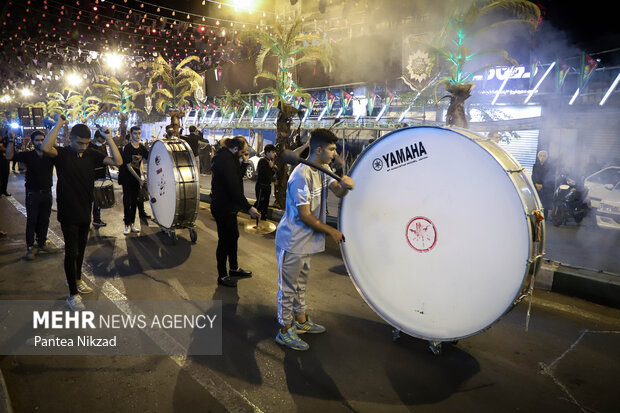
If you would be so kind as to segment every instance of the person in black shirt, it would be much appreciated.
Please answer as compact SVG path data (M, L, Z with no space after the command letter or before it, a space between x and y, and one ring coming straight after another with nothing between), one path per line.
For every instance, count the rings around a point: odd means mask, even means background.
M257 180L255 187L256 201L254 205L261 214L261 219L266 219L271 192L271 187L274 173L277 168L274 161L277 151L275 145L269 144L264 147L264 156L259 161L257 167Z
M27 250L25 258L33 261L36 252L34 248L35 234L38 247L38 251L53 252L58 252L46 243L52 204L52 196L51 192L54 162L51 158L44 156L42 146L45 136L42 131L34 131L30 137L35 149L28 151L15 153L14 140L10 138L6 154L7 160L24 163L27 167L25 180L27 221L26 228L26 242Z
M10 172L9 167L9 161L5 158L5 153L8 146L9 138L9 134L13 135L14 139L14 132L10 131L0 142L0 196L11 196L11 194L7 192L8 181Z
M88 148L102 153L107 157L107 152L105 144L105 138L98 129L95 133L93 141L90 142ZM101 220L101 208L93 201L93 225L95 228L102 227L106 226L107 224ZM104 179L107 177L107 166L103 165L95 169L95 180Z
M142 177L142 172L141 168L143 159L148 159L148 150L140 141L141 131L138 126L133 126L130 130L130 142L123 149L122 155L123 163L119 170L119 182L122 186L123 190L124 220L125 228L123 234L128 235L131 231L136 233L141 230L135 226L135 219L139 193L141 188L145 183Z
M58 133L66 122L62 117L46 137L43 143L43 152L48 156L54 158L58 178L57 189L58 220L61 225L65 243L65 250L64 267L70 294L66 301L73 311L81 310L85 308L79 293L88 293L93 291L81 279L81 269L88 237L92 207L95 176L95 169L103 165L122 166L122 159L109 131L101 131L112 154L112 158L99 152L87 149L91 136L90 128L83 124L77 124L72 127L69 135L70 141L68 146L64 147L55 146Z
M224 146L218 150L213 159L212 167L211 200L211 212L216 222L218 235L218 243L216 253L218 276L218 284L235 288L237 282L229 277L251 277L252 273L238 267L237 248L239 235L237 217L237 211L247 211L252 218L260 218L260 213L252 206L248 202L243 192L242 170L240 160L247 162L249 155L247 142L243 136L239 135L225 141ZM227 260L231 271L227 271Z
M181 139L185 140L189 145L193 153L196 158L198 164L199 150L199 141L201 140L201 136L198 135L197 128L193 125L189 127L190 134L187 136L182 136Z

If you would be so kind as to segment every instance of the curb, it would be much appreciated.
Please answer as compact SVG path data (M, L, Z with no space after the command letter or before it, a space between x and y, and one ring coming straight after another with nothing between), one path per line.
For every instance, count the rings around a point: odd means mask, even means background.
M0 369L0 413L13 413L13 411L6 383L2 374L2 372Z
M543 259L535 280L535 289L545 290L579 298L596 303L620 309L620 274L578 267L547 259ZM284 211L269 207L269 218L275 221L279 221ZM210 203L211 199L209 191L201 189L200 196L201 201ZM337 217L328 216L327 224L333 227L337 227ZM248 198L251 205L255 200Z

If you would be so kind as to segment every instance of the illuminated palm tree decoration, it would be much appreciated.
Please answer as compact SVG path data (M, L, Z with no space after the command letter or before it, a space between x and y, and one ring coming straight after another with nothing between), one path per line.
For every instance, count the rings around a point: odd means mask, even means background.
M242 38L253 38L260 44L261 48L256 60L257 74L254 79L255 84L261 78L273 81L276 85L261 89L261 93L271 93L274 98L274 104L281 110L278 116L276 141L278 149L275 191L276 206L285 207L286 186L288 178L287 170L284 166L281 155L282 151L288 148L291 131L292 117L299 111L290 105L291 101L296 97L304 97L307 106L310 95L303 92L301 88L293 79L293 70L301 64L320 62L327 71L332 69L332 50L329 44L322 38L315 35L302 33L302 22L298 18L288 29L279 22L273 27L273 33L265 30L254 30L243 34ZM265 59L269 56L275 56L279 62L275 73L265 70L264 65Z
M86 96L91 93L89 87L84 91L84 95L75 95L70 97L68 101L71 106L70 113L71 118L82 123L87 123L89 119L95 120L96 117L99 112L99 104L102 100L94 95Z
M220 108L221 116L223 118L227 118L234 111L234 107L235 103L242 104L241 95L241 90L236 90L233 94L225 88L225 93L224 97L220 97L214 98Z
M62 92L52 92L48 93L47 111L49 116L58 115L63 115L68 121L74 120L71 115L73 101L75 100L71 98L81 98L80 94L74 91L65 88ZM64 124L63 131L65 139L67 139L69 135L68 123Z
M185 115L181 109L184 105L192 104L193 94L203 83L203 78L196 72L187 65L194 61L198 62L201 60L196 56L190 56L186 58L173 68L160 54L155 61L141 64L141 67L148 68L152 71L148 83L148 87L151 91L155 82L161 87L155 88L151 95L155 102L154 106L155 110L162 114L168 114L171 118L171 123L175 129L175 133L178 133L181 118Z
M136 108L134 102L135 98L145 91L141 89L141 85L138 81L132 80L127 80L122 83L114 77L107 77L101 76L99 82L92 85L93 87L102 90L102 95L100 98L100 102L109 113L117 112L119 120L119 133L121 137L126 136L127 122L129 115L133 112L138 111L143 112Z
M429 50L434 55L443 63L443 69L448 72L447 76L440 78L437 85L442 85L449 94L450 102L446 116L446 124L467 128L468 124L464 109L464 102L469 97L474 85L472 79L474 75L502 62L509 62L514 65L518 64L515 60L510 58L507 51L499 49L493 49L474 52L467 46L480 35L492 29L511 24L526 24L535 29L538 24L540 16L540 10L535 4L525 0L473 0L473 2L464 2L460 0L451 0L451 4L446 8L452 12ZM498 12L508 12L513 15L514 19L498 20L492 24L480 27L480 19ZM480 58L489 56L497 60L473 70L465 71L466 63Z

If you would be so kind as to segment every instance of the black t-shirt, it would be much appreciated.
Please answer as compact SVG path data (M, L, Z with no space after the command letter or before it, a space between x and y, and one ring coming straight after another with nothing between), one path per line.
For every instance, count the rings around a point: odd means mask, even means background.
M182 136L181 139L185 140L189 145L194 155L195 156L199 156L199 136L195 134L191 134L187 136Z
M268 160L264 157L259 160L257 167L257 183L265 185L271 185L273 177L274 171L270 165Z
M57 188L58 221L64 224L84 224L90 222L91 216L95 175L95 169L102 166L106 155L87 148L81 157L70 147L56 147L58 155L55 159L55 163L58 177Z
M13 159L14 161L24 163L26 167L25 187L30 190L41 190L50 189L53 184L53 169L55 161L54 159L46 156L39 156L35 150L25 152L15 153Z
M122 185L133 184L138 185L138 181L131 174L127 168L127 165L131 165L135 172L140 176L140 165L142 161L148 159L148 150L141 142L136 149L131 143L124 146L122 153L123 164L119 169L119 175L118 182Z
M88 146L89 149L92 149L103 154L104 156L108 156L106 145L104 144L98 146L91 141ZM104 165L101 167L96 168L95 173L95 179L101 179L106 178L107 174L107 167L108 166Z

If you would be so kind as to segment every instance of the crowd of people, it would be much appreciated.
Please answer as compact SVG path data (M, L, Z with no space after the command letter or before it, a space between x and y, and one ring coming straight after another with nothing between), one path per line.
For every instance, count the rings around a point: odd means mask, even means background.
M61 118L48 134L36 130L30 137L31 150L15 151L15 133L9 133L1 143L3 169L12 160L25 166L26 210L26 260L32 260L39 252L58 252L49 243L47 236L53 202L52 190L54 166L57 174L57 216L64 238L64 267L69 294L66 301L72 311L86 309L81 295L94 291L82 279L82 266L91 224L97 229L107 225L101 218L101 206L95 202L94 192L95 182L109 177L108 166L119 167L118 180L123 192L124 234L141 232L135 222L137 210L143 219L148 219L140 193L146 183L145 162L149 155L149 149L141 140L141 130L137 125L131 128L125 142L120 146L109 130L98 128L91 140L91 131L86 124L76 124L71 129L64 146L59 146L57 140L59 132L67 122ZM305 297L311 256L324 251L326 234L339 243L344 238L341 232L326 224L327 209L326 205L327 191L331 190L337 197L343 197L353 186L353 181L346 175L337 181L309 165L300 164L293 171L287 185L286 210L277 228L275 247L278 268L277 319L281 326L274 339L281 345L297 350L306 350L310 347L297 335L303 333L322 333L326 328L313 322L308 315ZM218 236L216 255L218 285L235 288L238 278L252 278L252 272L239 267L237 252L239 234L237 215L242 210L255 219L266 219L274 174L276 170L275 159L277 151L274 145L266 145L257 169L256 202L251 206L244 194L243 180L249 157L249 145L245 137L240 135L220 141L212 159L208 156L212 176L211 211L216 223ZM328 129L316 129L311 132L309 142L297 148L297 152L308 151L308 161L326 167L336 158L336 136ZM193 126L188 137L183 135L200 166L200 135ZM166 138L178 137L170 124L166 129ZM1 194L8 196L4 179L0 185Z

